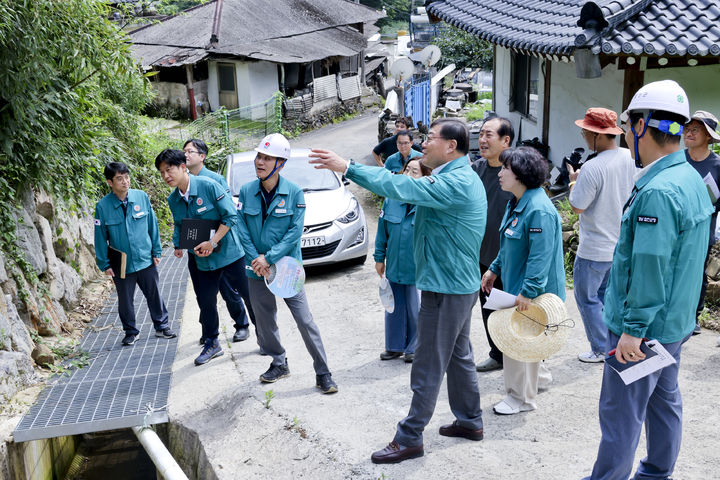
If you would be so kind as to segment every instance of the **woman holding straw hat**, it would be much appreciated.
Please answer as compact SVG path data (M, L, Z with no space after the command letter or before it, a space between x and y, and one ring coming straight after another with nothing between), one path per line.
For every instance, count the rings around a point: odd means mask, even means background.
M395 306L392 313L385 312L385 351L380 354L381 361L402 357L406 363L413 363L416 344L417 320L419 309L419 297L415 282L415 266L412 247L416 207L412 205L388 198L384 203L379 216L374 255L378 275L387 277L395 299ZM406 162L403 173L414 178L430 175L431 170L416 159Z
M515 195L508 204L501 226L501 240L499 254L482 278L482 290L489 294L496 278L500 276L505 289L509 293L517 296L515 304L519 312L527 311L531 300L545 293L553 293L565 301L565 281L561 221L558 212L541 187L547 176L547 161L534 149L527 146L503 151L499 159L503 165L499 175L501 188ZM503 358L506 398L494 407L495 414L509 415L536 409L535 401L539 384L549 384L552 379L549 371L542 362L521 362L513 359L504 354Z

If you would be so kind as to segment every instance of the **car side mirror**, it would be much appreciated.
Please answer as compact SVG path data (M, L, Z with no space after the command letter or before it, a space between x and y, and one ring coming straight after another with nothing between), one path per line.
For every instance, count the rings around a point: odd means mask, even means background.
M344 176L346 175L342 175L342 181L343 185L347 186L350 185L350 181Z

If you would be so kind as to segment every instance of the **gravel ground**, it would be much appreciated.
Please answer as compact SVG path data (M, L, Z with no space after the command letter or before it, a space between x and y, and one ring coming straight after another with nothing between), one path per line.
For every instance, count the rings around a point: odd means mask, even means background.
M198 433L209 461L220 479L289 479L300 478L327 479L477 478L500 479L578 479L591 472L600 437L597 412L602 366L580 363L575 356L589 348L571 290L568 294L567 309L576 324L565 347L547 362L554 377L552 387L538 397L539 410L508 417L493 415L492 406L504 397L502 371L478 374L484 416L485 440L477 442L438 436L438 427L453 420L444 386L424 438L425 457L393 465L372 465L370 453L385 446L392 439L396 423L407 414L411 396L409 385L410 366L400 360L381 362L378 356L384 344L383 313L377 294L377 276L370 256L364 265L309 271L306 288L312 312L321 330L329 362L340 391L334 395L321 395L314 385L314 374L310 359L287 308L281 303L277 316L292 375L272 385L261 384L257 377L267 369L271 359L260 356L253 334L247 342L231 344L232 324L222 304L223 347L226 354L199 368L191 363L198 352L197 339L200 335L197 304L189 286L169 405L171 419ZM684 401L684 440L674 475L675 479L717 479L720 463L717 453L717 399L720 394L720 349L715 346L716 334L707 330L684 346L680 380ZM346 122L330 126L297 139L293 144L331 148L365 163L371 161L369 153L376 140L375 115L368 114ZM488 349L478 305L473 314L472 338L477 362L484 359ZM364 190L352 185L364 206L373 240L377 214ZM636 462L644 455L644 438L640 441Z

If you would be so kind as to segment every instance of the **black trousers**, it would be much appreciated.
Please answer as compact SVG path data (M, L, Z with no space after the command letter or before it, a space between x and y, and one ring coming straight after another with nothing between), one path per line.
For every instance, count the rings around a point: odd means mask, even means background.
M254 324L254 314L251 309L249 299L248 281L245 272L245 262L244 257L230 264L216 270L204 271L198 269L192 254L188 254L190 257L188 262L189 270L200 311L200 322L202 326L202 336L207 339L216 339L219 335L219 319L217 309L217 296L225 279L245 301ZM234 318L237 326L238 319ZM247 318L244 323L247 325Z
M126 275L124 280L118 276L112 277L116 288L118 300L118 313L126 335L138 335L139 331L136 327L136 318L133 300L136 285L140 288L147 301L148 309L156 331L162 330L168 327L168 312L159 291L159 277L157 269L153 262L149 267Z
M494 343L490 335L488 328L488 319L493 310L482 308L482 317L487 339L490 346L489 357L495 360L501 364L503 363L503 354ZM479 293L479 297L482 305L484 305L487 299L487 295L481 289ZM502 290L503 288L502 281L498 275L493 287ZM480 267L482 276L489 268L481 263Z

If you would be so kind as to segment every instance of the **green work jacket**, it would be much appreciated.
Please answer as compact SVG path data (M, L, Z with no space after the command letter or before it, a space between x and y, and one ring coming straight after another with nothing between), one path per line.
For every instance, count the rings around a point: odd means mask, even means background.
M221 175L208 169L208 168L203 165L202 169L198 172L197 176L203 176L211 179L215 181L220 184L223 189L228 193L230 193L230 189L228 184L225 178Z
M237 216L233 202L229 194L216 182L206 177L189 175L189 202L185 201L176 187L167 199L174 221L173 244L177 247L179 243L182 220L186 218L213 220L219 220L230 229L220 242L218 247L207 257L195 256L196 264L199 270L204 271L216 270L236 261L244 256L244 252L238 237L236 225L237 221ZM195 255L193 251L188 250L188 254Z
M544 293L552 293L565 300L565 280L561 220L556 209L542 188L527 189L514 207L512 199L508 204L500 228L500 247L498 255L489 267L491 271L500 276L505 291L514 295L521 294L527 298L533 299Z
M239 193L237 208L239 219L239 230L242 243L247 253L246 262L249 266L260 254L264 254L267 262L272 265L285 256L290 256L302 261L300 240L302 235L306 206L302 189L292 182L280 176L275 194L267 209L267 217L263 223L262 208L263 196L260 190L261 186L259 178L242 186ZM248 269L248 276L255 279L260 278Z
M148 267L153 263L153 258L161 258L162 250L156 217L146 193L140 190L129 189L127 199L127 214L123 213L122 203L114 193L108 194L97 203L95 211L95 220L94 237L96 261L98 267L102 272L111 267L108 258L108 245L127 254L126 273L132 273Z
M415 150L411 148L410 153L407 159L404 159L399 151L389 156L384 163L384 167L390 171L396 173L402 172L404 167L405 163L411 159L418 157L422 157L422 153Z
M609 329L618 336L626 333L634 337L655 339L663 343L677 342L688 336L695 326L695 314L701 287L711 216L714 211L704 183L693 167L686 162L684 152L679 151L658 159L648 167L647 173L637 180L622 217L620 235L615 250L605 297L603 319Z
M374 258L376 262L385 262L386 266L385 276L392 282L405 285L415 285L415 264L413 256L413 236L416 208L413 204L408 212L408 204L387 198L379 215L377 232L375 242Z
M385 168L351 164L346 174L347 178L380 195L417 206L415 220L413 242L416 271L416 285L420 290L447 294L466 294L478 292L480 288L479 254L486 223L487 201L484 188L477 174L471 169L467 155L446 163L440 172L417 179L403 175L394 175Z

